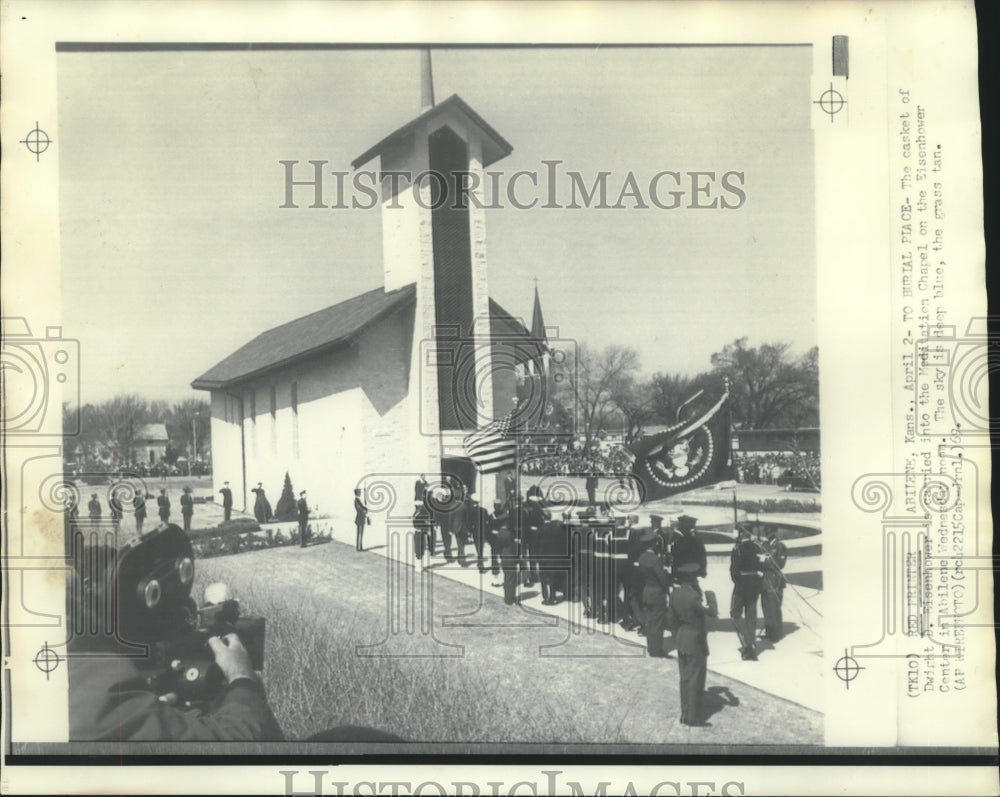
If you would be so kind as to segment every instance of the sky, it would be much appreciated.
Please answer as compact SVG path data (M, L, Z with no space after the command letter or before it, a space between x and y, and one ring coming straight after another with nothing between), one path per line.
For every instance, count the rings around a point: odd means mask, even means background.
M287 51L61 52L58 57L61 250L64 334L81 340L81 401L99 402L121 392L170 401L208 395L191 389L190 382L259 332L382 285L381 222L379 209L308 208L309 190L297 189L298 209L284 208L284 160L298 160L304 178L310 160L328 160L327 170L351 171L350 161L420 112L419 50L352 49ZM631 172L650 208L598 208L518 209L505 200L486 212L490 296L529 324L536 277L547 326L558 328L559 336L595 346L624 343L639 350L643 373L707 371L711 354L739 336L753 344L788 341L797 354L817 343L811 76L810 47L562 48L558 49L433 49L434 92L438 101L456 92L513 145L513 153L489 168L504 173L500 186L517 170L544 172L543 160L559 160L559 203L569 202L569 171L579 172L587 185L607 171L611 205ZM742 171L746 202L737 209L688 209L657 209L649 199L649 181L661 171ZM518 194L546 198L522 181Z

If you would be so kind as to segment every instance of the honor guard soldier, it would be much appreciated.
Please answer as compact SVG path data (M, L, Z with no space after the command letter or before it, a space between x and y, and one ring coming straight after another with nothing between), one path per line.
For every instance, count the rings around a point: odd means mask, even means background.
M225 480L223 488L219 492L222 496L222 504L224 511L224 521L229 521L231 518L233 503L233 499L232 492L229 486L229 482Z
M542 525L545 521L540 492L532 493L530 487L522 517L523 563L525 570L525 586L532 586L537 582L541 582L541 574L539 558L539 548Z
M498 498L494 500L494 510L490 518L488 530L488 538L491 549L491 571L494 578L499 577L501 573L500 544L498 536L500 530L507 527L510 515L503 500ZM502 586L502 582L493 581L493 586Z
M193 501L192 492L190 487L184 487L180 501L183 521L184 531L190 532L193 513Z
M570 565L568 542L568 527L563 519L553 518L550 510L546 509L542 511L544 520L540 534L541 581L543 604L552 605L559 602L559 595L568 598L568 581Z
M782 572L787 562L787 548L780 538L778 530L773 526L768 526L766 533L766 540L763 545L764 559L762 564L763 570L761 600L765 629L765 635L771 642L778 642L783 636L783 622L782 607L785 578Z
M612 615L625 630L632 630L639 624L633 609L634 600L633 577L633 562L630 558L631 517L616 517L611 542L612 574L612 582L610 586Z
M136 526L136 531L139 536L143 533L143 526L147 515L146 504L146 500L149 496L141 492L137 492L133 502L134 517Z
M102 509L97 493L93 493L89 502L88 503L88 516L91 523L95 525L101 521Z
M159 516L162 523L167 523L169 520L171 507L171 503L165 488L161 488L160 494L157 498L158 510Z
M308 527L309 509L306 497L306 490L301 491L296 505L298 521L300 542L300 547L306 547L308 532Z
M614 623L616 618L617 586L615 575L614 542L614 526L603 525L595 529L593 553L594 593L594 611L600 624Z
M704 605L701 591L697 583L699 569L697 564L688 562L675 569L678 583L671 592L668 613L668 621L676 643L679 666L679 680L681 711L680 723L689 726L701 726L706 725L702 717L702 703L704 694L709 650L707 642L707 616L715 616L712 610Z
M480 505L478 494L472 493L466 503L466 523L476 551L477 565L480 573L488 572L485 562L485 547L490 527L490 516L486 508Z
M704 543L698 538L695 530L697 518L687 515L681 515L676 522L678 533L674 535L671 548L673 575L675 580L681 566L689 564L697 564L696 575L701 578L705 578L707 574L707 556Z
M734 584L731 603L730 615L741 643L740 652L743 660L756 661L757 655L755 646L757 613L756 608L761 588L761 565L758 556L759 549L752 539L750 531L746 527L738 526L738 541L731 552L730 570L731 578Z
M640 618L645 633L648 655L652 657L667 657L663 644L663 633L667 625L668 613L668 595L671 584L671 579L655 549L658 535L650 528L639 533L636 543L641 552L636 563L636 578L641 607Z
M597 618L599 606L598 602L595 565L595 553L597 530L586 518L582 523L574 528L574 533L577 538L575 542L578 595L583 606L585 618Z
M518 566L520 555L518 541L515 534L510 528L510 521L497 528L495 539L499 552L503 574L504 603L511 606L517 602L517 592Z
M120 524L124 513L122 505L120 500L113 490L108 500L113 532L117 535L120 530Z

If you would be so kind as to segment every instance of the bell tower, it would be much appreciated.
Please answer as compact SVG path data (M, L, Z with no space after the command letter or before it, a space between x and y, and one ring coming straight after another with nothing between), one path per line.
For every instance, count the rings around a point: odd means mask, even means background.
M412 462L426 463L428 472L438 472L441 458L461 455L464 436L495 418L491 378L491 350L485 224L484 169L512 152L512 146L455 93L435 104L429 51L421 51L421 112L351 162L356 169L378 157L381 194L384 288L389 291L416 284L416 308L410 392L419 407L418 430L411 442Z

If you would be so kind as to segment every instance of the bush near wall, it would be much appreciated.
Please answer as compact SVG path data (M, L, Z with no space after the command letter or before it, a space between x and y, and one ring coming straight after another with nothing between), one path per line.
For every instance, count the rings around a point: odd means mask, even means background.
M241 518L223 522L212 528L199 530L192 534L192 545L196 560L290 545L299 546L299 534L297 524L268 524L263 530L256 520L248 518ZM310 533L308 545L329 542L331 538L330 530L325 524L318 527L313 524L309 524Z

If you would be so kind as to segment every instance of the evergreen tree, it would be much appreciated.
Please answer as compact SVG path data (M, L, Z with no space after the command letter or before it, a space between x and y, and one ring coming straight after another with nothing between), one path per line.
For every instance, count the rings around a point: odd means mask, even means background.
M297 519L297 512L296 501L291 481L288 472L286 472L283 488L275 511L274 518L277 521L288 521Z

